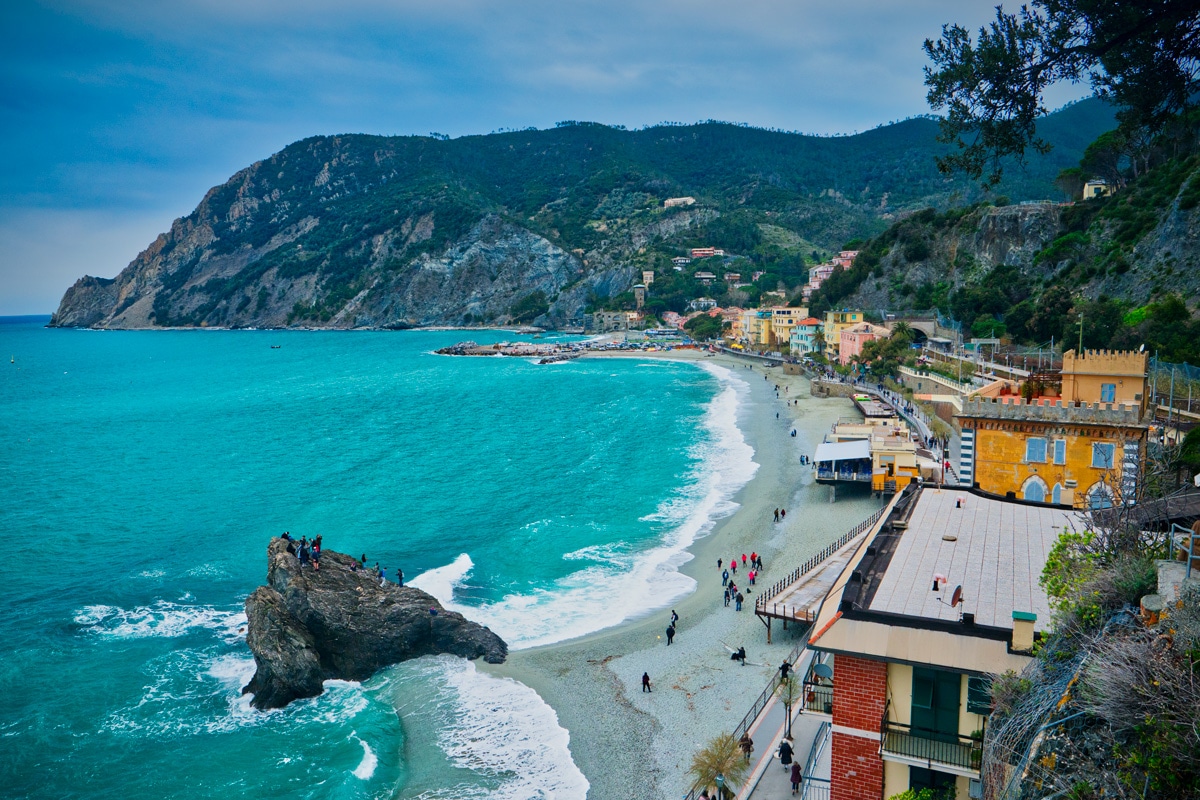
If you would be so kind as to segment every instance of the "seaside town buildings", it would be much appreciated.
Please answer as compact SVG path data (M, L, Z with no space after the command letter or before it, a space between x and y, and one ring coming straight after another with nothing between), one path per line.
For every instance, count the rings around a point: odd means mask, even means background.
M1146 386L1148 359L1146 352L1072 351L1064 352L1061 373L1031 377L1024 385L1001 380L964 399L956 420L962 429L960 479L990 494L1085 508L1102 508L1134 502L1142 473L1151 420L1147 417Z
M911 789L952 787L960 800L980 797L983 729L991 709L986 677L1013 670L1019 673L1031 659L1035 640L1048 629L1050 611L1047 597L1036 580L1060 531L1070 524L1069 509L988 497L972 490L924 488L915 484L895 496L887 511L863 539L826 598L810 632L809 647L818 652L818 662L832 670L832 680L820 678L811 669L805 680L806 709L829 715L832 724L830 800L878 800Z
M695 197L688 196L683 197L667 198L664 202L664 208L683 207L694 205L696 201Z
M848 365L854 357L860 355L866 342L878 339L888 338L891 334L888 329L865 322L841 330L839 335L838 354L839 364Z
M799 356L818 351L817 332L821 327L821 320L814 317L807 317L796 322L792 328L789 340L789 347L792 355Z
M840 345L840 338L842 330L864 322L863 312L844 309L839 311L826 311L822 334L825 342L825 355L831 362L838 360Z
M701 248L691 248L690 253L692 259L699 259L726 255L725 250L713 247L703 247Z

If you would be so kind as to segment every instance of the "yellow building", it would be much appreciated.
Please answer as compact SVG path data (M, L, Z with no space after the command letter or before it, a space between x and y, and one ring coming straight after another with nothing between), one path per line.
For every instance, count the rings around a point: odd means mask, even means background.
M772 343L772 315L769 310L757 309L748 309L741 312L735 327L738 333L737 340L753 347L768 346Z
M826 312L823 328L823 333L825 341L825 356L832 361L838 358L841 334L842 330L864 322L863 312L857 311L842 310Z
M1146 408L1145 386L1148 368L1148 354L1144 352L1086 350L1079 354L1069 349L1063 355L1061 395L1064 400L1087 402L1116 403L1126 405L1136 405L1143 413Z
M1144 353L1099 351L1065 352L1060 386L1051 382L1024 390L1014 382L993 384L988 396L966 397L956 418L962 428L960 479L991 494L1079 507L1099 508L1135 502L1142 473L1150 421L1146 414L1145 387L1147 358Z
M791 334L797 323L808 317L808 309L804 307L792 308L779 306L765 309L771 311L771 343L777 346L789 343Z

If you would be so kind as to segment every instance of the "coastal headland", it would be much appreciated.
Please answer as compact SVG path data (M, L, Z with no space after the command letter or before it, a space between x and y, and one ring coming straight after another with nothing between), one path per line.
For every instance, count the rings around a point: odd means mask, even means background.
M867 495L841 497L831 504L827 488L816 485L798 456L811 453L834 422L856 414L847 399L811 397L807 379L730 356L685 349L653 352L591 351L587 357L663 358L696 362L728 373L739 385L737 424L759 467L753 477L733 498L738 507L692 545L676 567L697 583L694 591L684 598L608 629L571 641L512 652L504 665L480 665L493 674L511 677L533 688L557 712L560 723L570 732L572 756L591 784L588 798L679 798L693 784L686 772L693 753L721 732L731 731L803 636L803 629L777 630L768 646L765 628L752 609L759 588L774 582L878 509L882 502ZM719 558L725 566L735 557L740 560L736 580L748 598L741 612L724 605ZM740 558L757 551L766 564L757 586L749 586ZM665 633L673 609L678 614L677 633L669 647ZM730 659L729 648L745 647L749 658L744 666ZM642 691L642 673L650 676L652 692ZM773 511L787 509L785 520L775 524Z

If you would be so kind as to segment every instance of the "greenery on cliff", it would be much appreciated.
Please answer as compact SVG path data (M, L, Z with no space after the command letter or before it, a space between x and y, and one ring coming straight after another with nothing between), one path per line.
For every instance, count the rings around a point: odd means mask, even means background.
M795 288L805 280L807 267L850 238L880 232L896 214L931 205L942 207L986 196L964 179L946 179L935 167L946 146L937 143L937 121L919 117L852 136L814 137L717 122L627 130L589 123L453 139L356 135L310 138L295 143L210 191L193 214L179 221L115 281L81 285L56 316L55 324L142 325L392 325L523 320L542 305L527 298L541 290L551 318L561 322L628 290L638 270L653 269L658 276L650 300L677 311L705 291L691 277L699 263L678 274L669 260L695 246L716 246L731 255L712 264L718 271L763 272L738 298L754 303L764 292ZM1095 99L1072 105L1047 118L1055 152L1011 173L999 190L1021 199L1056 196L1055 175L1078 160L1089 142L1113 123L1110 108ZM440 274L460 275L465 264L478 272L461 286L442 286L437 302L427 301L434 279L417 280L422 269L441 259ZM549 242L552 264L521 271L522 255L535 243L524 234ZM664 208L663 201L676 195L696 198L691 206ZM510 242L509 252L495 255L495 244ZM531 286L530 274L553 275ZM489 287L499 279L505 282L502 292Z

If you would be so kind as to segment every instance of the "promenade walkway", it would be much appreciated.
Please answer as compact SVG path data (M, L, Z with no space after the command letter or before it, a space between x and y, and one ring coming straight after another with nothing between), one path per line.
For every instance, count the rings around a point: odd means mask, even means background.
M787 731L787 709L778 692L772 702L762 713L751 731L751 736L755 743L754 762L750 775L742 789L736 796L738 800L781 800L791 798L790 767L784 769L777 756L779 745ZM828 720L827 716L801 712L804 704L797 699L791 711L791 732L795 759L804 769L807 758L820 731L821 723ZM813 776L828 780L830 773L829 751L827 746L822 755L811 768ZM807 672L815 653L806 649L795 667L797 680Z

